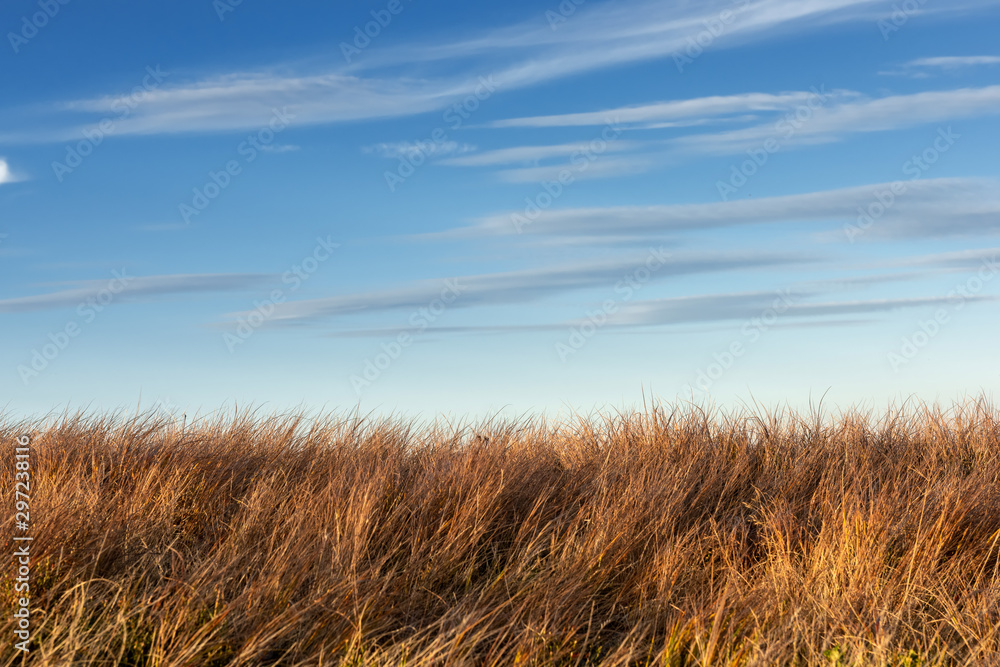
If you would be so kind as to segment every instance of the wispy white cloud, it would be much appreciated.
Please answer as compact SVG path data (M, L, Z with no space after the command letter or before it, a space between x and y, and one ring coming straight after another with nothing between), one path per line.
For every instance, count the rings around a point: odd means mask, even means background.
M567 22L552 30L542 11L532 18L521 23L491 30L462 40L415 44L376 54L365 62L368 67L390 66L405 62L456 60L479 62L487 58L505 57L510 64L491 70L510 86L527 85L597 69L671 56L681 51L724 12L735 12L736 16L713 41L710 48L724 49L764 40L782 33L803 32L845 22L876 21L892 10L882 0L757 0L735 3L731 0L704 0L697 3L641 0L630 2L595 2L581 5ZM924 13L945 13L998 5L997 0L957 0L952 3L923 9Z
M892 262L892 266L914 266L923 267L932 266L962 271L974 269L986 263L999 267L998 260L1000 256L1000 247L973 249L906 258Z
M995 65L1000 64L1000 56L954 56L950 57L936 57L916 59L907 63L908 66L919 67L934 67L946 69L982 65Z
M866 225L865 238L940 236L1000 232L1000 184L990 179L953 179L907 180L903 194L892 194L892 183L887 183L794 195L693 204L552 209L539 212L529 224L517 227L512 222L513 212L486 217L471 226L444 233L453 236L472 236L515 233L519 229L526 234L597 237L604 235L616 237L632 234L645 238L652 234L770 223L800 223L842 221L854 224L863 212L873 207L883 212ZM892 195L892 205L882 206L880 197L888 202L886 192Z
M18 313L70 307L75 307L89 299L97 297L111 285L119 292L115 297L116 302L132 301L185 293L197 293L237 291L261 288L274 279L273 275L263 274L194 274L133 277L120 272L110 279L75 282L73 287L43 294L0 300L0 313Z
M601 178L614 178L647 172L659 165L661 161L654 157L642 155L607 156L599 155L592 161L579 160L576 164L571 159L570 163L500 170L497 174L501 180L513 183L537 183L560 180L563 175L568 174L576 181Z
M126 118L116 121L114 136L201 132L222 132L260 129L267 126L278 108L290 117L292 125L299 127L351 121L406 116L440 109L477 86L476 77L429 80L361 78L338 71L315 74L293 75L266 70L259 72L241 72L158 88L149 92L143 102ZM10 143L42 143L77 139L81 131L104 117L117 117L114 107L119 98L108 95L71 101L58 105L47 114L35 113L22 124L24 129L2 133L0 140Z
M453 166L492 166L519 163L533 163L550 158L567 157L593 150L588 142L578 142L553 145L519 146L481 152L471 155L442 160L441 164ZM643 146L637 142L617 141L607 144L605 150L616 151L630 150Z
M782 147L834 142L853 134L895 130L1000 113L1000 85L986 87L924 92L908 95L899 95L820 107L812 110L808 118L793 126L786 121L783 127L773 122L730 131L689 135L676 140L674 145L690 153L713 154L735 154L751 148L758 148L769 139L780 141Z
M381 118L409 115L442 107L463 89L459 81L430 82L401 80L364 79L337 72L300 76L288 76L270 73L239 73L182 86L161 88L153 91L131 117L119 123L119 132L145 134L162 132L249 129L265 125L273 114L273 109L288 107L294 115L294 125L307 125L372 118ZM114 100L110 97L76 102L76 108L97 112L109 111Z
M724 10L733 8L732 0L708 0L697 3L665 3L660 0L642 0L633 3L595 2L581 6L568 23L553 32L541 11L527 21L479 33L467 39L417 42L375 51L353 65L308 72L288 64L183 82L180 78L149 93L131 115L116 124L115 135L244 130L264 126L276 108L289 108L298 126L404 116L443 109L481 86L480 76L494 75L498 88L504 91L590 71L659 58L668 58L682 49ZM720 49L766 40L780 33L812 31L834 23L876 20L885 13L885 3L879 0L757 0L749 2L711 47ZM48 126L3 135L4 141L59 141L78 136L80 127L112 111L116 96L100 95L59 105L59 109L76 115L48 120ZM926 9L931 14L998 6L1000 0L958 0ZM446 61L439 75L427 74L432 61ZM92 118L72 121L85 113Z
M603 125L613 118L617 123L637 125L641 127L658 128L668 126L689 126L723 121L727 115L740 114L739 118L746 118L747 113L785 111L807 103L821 95L839 99L858 97L859 93L844 90L828 91L820 89L816 91L798 91L773 94L756 92L724 96L713 96L681 100L665 101L614 108L601 111L517 118L491 122L490 127L558 127Z
M755 317L759 317L761 312L771 306L775 300L775 292L755 292L672 298L631 302L625 305L612 324L620 326L649 326L687 324L702 322L746 320ZM807 302L800 300L807 294L797 294L795 301L790 304L782 318L822 317L882 313L895 310L948 304L949 297L941 296L824 302ZM969 301L997 301L1000 297L985 295L975 295Z
M831 300L832 293L857 284L913 280L915 274L892 274L863 276L839 282L832 281L803 283L779 290L706 294L622 302L616 313L610 315L606 326L609 331L619 331L642 327L666 327L698 324L746 321L755 318L779 301L783 303L782 325L788 325L814 320L817 325L855 324L866 320L843 320L845 316L876 315L899 310L945 305L953 302L950 297L941 295L876 299L851 299ZM485 334L542 331L564 331L587 321L587 319L517 325L484 325L433 327L428 330L435 333ZM345 329L330 334L337 337L393 334L393 330L373 330ZM1000 300L997 295L969 295L968 302L994 302Z
M606 154L649 148L651 143L619 140L606 141L602 139L597 142L580 142L552 145L518 146L475 153L441 160L439 164L460 167L487 167L520 164L527 166L499 170L498 175L502 181L520 183L537 183L547 180L558 180L561 174L570 173L574 180L620 176L646 171L652 166L648 159L640 156L605 157ZM539 164L556 158L556 163Z
M1000 56L987 55L979 56L959 56L931 57L916 59L905 63L894 69L879 72L879 74L894 76L908 76L914 78L928 78L933 72L952 71L980 66L1000 65Z
M409 159L422 156L426 158L468 153L477 149L474 145L448 140L439 142L429 141L413 141L385 142L363 147L363 152L370 154L377 154L384 158L397 159L404 158Z
M512 119L493 123L497 127L547 127L594 125L602 123L611 115L618 115L624 125L630 119L634 129L662 126L669 117L685 122L707 124L713 121L710 114L755 112L754 117L767 116L771 119L742 128L713 132L698 132L667 140L659 139L651 141L621 140L611 147L613 151L634 153L618 158L618 166L608 163L592 170L586 175L592 178L639 173L698 155L736 155L750 149L759 149L769 141L778 143L782 150L840 141L854 134L891 131L1000 113L1000 90L999 86L926 92L870 99L851 91L807 91L776 94L754 93L733 96L700 98L573 114ZM537 157L569 150L570 144L544 147L519 147L494 151L449 162L456 164L479 165L508 163L519 157ZM532 167L500 173L505 180L524 182L557 176L559 168Z
M347 315L366 314L422 307L441 296L443 289L456 296L448 308L460 308L530 302L571 291L615 284L645 264L651 253L642 255L555 267L488 274L471 275L436 281L425 281L380 291L316 299L285 302L277 305L270 321L277 323L316 322ZM695 255L673 256L664 251L658 251L661 264L656 271L651 271L651 279L658 280L679 276L781 266L816 260L812 257L780 253L716 253L709 255ZM234 313L235 318L246 313Z

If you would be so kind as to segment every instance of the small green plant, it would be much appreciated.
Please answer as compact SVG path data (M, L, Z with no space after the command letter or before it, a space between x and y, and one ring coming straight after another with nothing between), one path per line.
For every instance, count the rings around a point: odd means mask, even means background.
M823 656L832 665L838 666L844 664L845 657L845 653L839 645L835 645L823 651Z

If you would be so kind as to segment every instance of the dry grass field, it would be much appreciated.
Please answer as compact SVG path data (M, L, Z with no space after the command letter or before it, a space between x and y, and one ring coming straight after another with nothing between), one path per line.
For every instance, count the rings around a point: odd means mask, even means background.
M539 419L460 426L419 424L354 415L317 420L245 413L179 425L155 416L82 416L0 425L6 549L14 552L14 456L16 437L31 432L32 652L14 650L14 568L4 568L0 664L63 665L965 665L1000 664L1000 414L983 399L944 409L921 407L875 414L848 412L824 419L789 412L728 414L689 406L593 416L554 424Z

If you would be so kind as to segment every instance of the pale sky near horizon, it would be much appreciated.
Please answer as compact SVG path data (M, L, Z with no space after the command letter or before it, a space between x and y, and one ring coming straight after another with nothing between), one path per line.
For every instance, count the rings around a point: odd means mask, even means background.
M1000 0L882 2L871 0L586 1L482 3L381 0L324 6L298 1L181 0L165 3L11 0L0 7L0 318L0 405L13 414L162 406L191 413L229 406L416 414L513 414L634 405L648 398L803 406L827 392L827 404L880 406L911 397L933 402L993 393L1000 387L998 323L1000 224Z

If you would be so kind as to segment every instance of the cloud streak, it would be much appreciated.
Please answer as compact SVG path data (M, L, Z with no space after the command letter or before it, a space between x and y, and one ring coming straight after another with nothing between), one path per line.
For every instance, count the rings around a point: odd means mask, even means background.
M599 125L614 116L626 129L636 130L672 127L700 127L723 122L735 124L770 116L771 120L744 127L714 132L696 132L672 139L647 141L623 141L613 150L633 153L620 158L625 173L639 173L698 156L738 155L747 150L760 150L767 142L777 142L782 150L837 142L858 134L891 131L1000 113L1000 86L926 92L871 99L851 91L809 91L774 94L758 93L689 99L581 113L509 119L492 123L491 127L569 127ZM552 154L570 144L559 146L509 148L450 162L455 165L474 166L509 163L516 157ZM551 178L555 170L501 172L501 178L518 182ZM620 170L608 168L602 172L595 170L590 177L614 176Z
M539 212L530 224L519 226L524 234L597 237L633 235L647 237L651 234L775 223L855 222L868 209L883 211L864 233L866 237L899 238L1000 232L1000 183L985 179L944 178L906 181L907 191L893 198L891 206L881 205L879 195L891 190L892 184L887 183L794 195L693 204L552 209ZM459 237L515 234L516 230L511 218L515 213L523 215L523 210L481 218L475 225L446 232L441 235Z
M407 286L374 292L279 303L269 320L286 324L316 322L349 315L368 314L425 307L447 289L459 295L448 308L463 308L533 302L568 292L616 284L645 263L647 256L636 256L605 261L550 268L465 276L437 281L425 281ZM675 257L661 249L648 255L657 257L664 263L656 270L651 272L651 280L659 280L681 276L790 265L816 259L781 253L692 255ZM234 313L234 317L245 316L249 313Z
M1000 113L1000 85L988 87L926 92L845 103L813 110L809 118L791 132L771 123L719 133L689 135L676 140L675 146L687 153L719 155L736 154L748 149L758 148L769 139L779 140L783 148L796 145L834 142L853 134L895 130Z
M902 65L896 69L880 72L881 75L900 76L908 76L914 78L928 78L933 71L942 72L953 72L958 70L981 66L990 66L1000 64L1000 56L985 55L981 56L964 56L930 57L912 60Z
M0 300L0 313L21 313L55 309L76 307L90 299L98 298L115 281L114 289L122 288L114 297L115 302L147 300L180 294L241 291L261 288L274 280L274 276L267 274L197 274L132 277L120 271L113 278L75 283L74 287L44 294Z
M953 68L1000 64L1000 56L960 56L958 57L939 57L923 58L911 61L905 65L913 67L932 67L948 69Z
M288 107L300 126L397 117L442 110L475 90L482 76L493 74L504 91L600 69L668 57L682 49L724 10L732 10L732 0L709 0L698 3L666 3L656 0L628 3L595 2L585 5L558 31L551 30L541 11L526 21L500 28L485 30L470 38L458 40L436 39L382 49L352 65L308 71L284 64L181 82L179 78L149 93L131 115L116 124L115 136L191 132L215 132L257 129L265 124L276 108ZM793 30L803 32L836 23L874 20L885 10L878 0L757 0L747 3L713 48L727 48L759 41ZM76 138L81 127L111 113L117 96L100 95L59 104L57 118L38 121L48 124L1 137L8 142L62 141ZM963 0L927 10L934 14L998 6L998 0ZM441 62L443 74L426 74L433 62ZM634 111L640 115L647 112L672 113L669 109Z
M821 294L815 290L795 289L785 294L785 300L779 292L763 291L699 295L636 301L621 304L619 311L610 316L605 329L619 331L649 327L671 327L698 324L750 321L774 306L776 301L783 301L782 325L804 324L811 320L820 320L809 324L828 325L844 323L843 316L876 315L901 310L953 304L953 299L948 296L808 302ZM587 321L580 319L551 323L516 325L497 325L430 327L428 333L461 334L501 334L564 331ZM333 337L350 337L390 335L396 332L391 329L351 329L328 334ZM970 303L999 301L1000 296L986 295L971 295L963 298ZM854 318L846 321L851 324L868 322Z
M519 163L533 163L552 158L569 157L576 153L582 153L592 149L587 142L577 142L553 145L519 146L480 152L475 154L442 160L440 164L452 166L463 166L474 167L504 165ZM643 145L639 143L622 141L608 143L605 150L614 152L634 149Z
M798 91L773 94L756 92L724 96L717 96L667 101L613 108L601 111L517 118L492 122L488 126L497 128L528 127L532 128L595 126L606 124L610 118L621 124L630 124L640 127L663 127L666 123L673 122L679 126L725 121L727 116L738 114L744 115L759 112L786 111L814 99L818 93L813 91ZM847 99L861 95L855 92L838 90L827 93L838 99Z
M385 142L363 147L362 152L369 154L376 154L387 159L408 159L418 156L437 158L448 155L463 154L475 151L476 147L470 144L450 140L440 142L426 141L422 142L416 141ZM448 161L442 160L442 165Z
M774 292L752 292L641 301L628 304L612 324L619 326L656 326L728 321L741 321L760 317L762 312L771 307L777 297ZM782 314L782 318L812 318L884 313L902 309L945 305L949 303L949 297L943 296L808 303L793 301ZM966 299L974 302L997 301L1000 297L981 295ZM795 294L796 299L808 298L811 294Z

